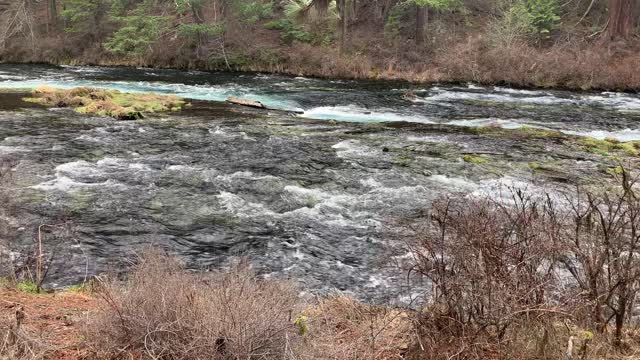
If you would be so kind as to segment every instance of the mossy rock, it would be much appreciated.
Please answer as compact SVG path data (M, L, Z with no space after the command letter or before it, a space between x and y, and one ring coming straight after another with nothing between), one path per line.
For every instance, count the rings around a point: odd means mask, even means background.
M565 134L559 131L546 129L537 128L533 127L524 126L511 130L516 133L523 136L535 138L550 139L559 139L567 137Z
M54 107L70 107L79 113L111 117L121 120L133 120L142 119L146 113L178 111L187 106L184 99L172 95L142 94L123 93L118 91L84 87L69 89L57 89L46 86L36 88L32 91L33 97L23 99L26 101Z
M475 164L484 164L488 162L488 159L487 159L483 157L479 157L467 154L462 157L463 161L468 163Z
M621 142L615 139L609 138L602 140L591 138L585 138L578 140L578 144L588 152L607 157L615 156L611 154L630 156L638 156L639 154L638 148L640 148L640 143L636 142Z

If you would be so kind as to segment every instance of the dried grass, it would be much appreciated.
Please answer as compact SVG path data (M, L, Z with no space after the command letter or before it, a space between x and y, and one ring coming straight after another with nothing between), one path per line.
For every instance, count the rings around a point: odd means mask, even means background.
M21 322L25 315L21 307L18 306L14 316L4 316L0 317L0 360L34 360L46 358L47 348L42 336L35 334L22 326Z
M408 311L398 309L361 303L351 298L340 296L323 298L306 310L304 314L309 319L309 337L300 358L312 359L401 359L413 340L413 330Z

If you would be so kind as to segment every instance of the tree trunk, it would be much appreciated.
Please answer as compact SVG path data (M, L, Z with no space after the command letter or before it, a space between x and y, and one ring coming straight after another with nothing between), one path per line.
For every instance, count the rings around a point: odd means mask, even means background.
M202 12L202 7L199 3L193 4L192 2L191 7L192 15L194 23L200 25L204 23ZM203 47L207 40L206 35L198 31L197 35L196 56L199 59L205 55L201 53Z
M622 336L628 307L627 300L629 300L629 295L626 281L622 281L619 286L618 293L618 301L615 312L615 331L614 344L619 347L622 343Z
M415 39L416 45L419 46L423 45L424 41L425 14L425 10L423 7L416 5L416 20Z
M340 53L344 53L346 40L348 29L348 16L349 16L347 0L340 0L336 1L339 12L340 20Z
M55 30L57 26L57 17L58 17L56 0L48 0L49 14L49 23L50 23L53 30L55 31Z
M317 10L320 18L322 18L326 17L328 10L330 1L328 0L314 0L312 4Z
M606 36L610 39L627 38L630 36L632 31L635 26L636 16L635 17L636 7L636 0L609 0L609 18Z

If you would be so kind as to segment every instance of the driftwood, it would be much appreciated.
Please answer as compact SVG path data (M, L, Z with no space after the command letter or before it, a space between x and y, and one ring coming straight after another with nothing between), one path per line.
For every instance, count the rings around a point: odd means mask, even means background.
M258 101L247 99L235 97L230 97L226 99L227 103L239 105L254 108L266 110L270 110L281 111L289 113L293 113L300 114L304 113L303 111L295 110L287 110L269 107Z
M262 109L268 109L265 105L258 101L234 97L230 97L226 99L226 102L233 104Z

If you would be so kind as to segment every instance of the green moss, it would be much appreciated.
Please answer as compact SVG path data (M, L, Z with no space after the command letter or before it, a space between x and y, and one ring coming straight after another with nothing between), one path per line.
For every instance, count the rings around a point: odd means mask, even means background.
M624 170L622 166L618 166L614 167L610 167L606 169L606 172L609 174L614 176L621 175L624 173Z
M542 138L563 138L567 136L561 132L553 130L543 129L525 126L512 130L514 133L529 137Z
M496 129L494 127L486 126L480 126L476 127L468 127L466 128L469 133L477 135L486 134L491 132Z
M463 156L463 160L468 163L477 164L483 164L488 162L488 159L482 157L478 157L467 154Z
M477 135L489 134L493 136L508 137L520 137L546 139L562 139L567 138L567 135L558 131L524 126L514 129L506 129L496 126L488 125L490 126L470 127L467 128L466 132Z
M91 287L87 284L83 283L84 284L79 284L70 286L65 289L66 292L71 293L91 293L92 291Z
M638 144L634 142L620 142L614 139L608 139L601 140L593 138L583 138L578 141L578 144L584 148L588 152L608 157L613 155L612 153L629 156L639 156L638 148Z
M140 94L122 93L118 91L83 87L71 89L57 89L49 87L38 87L32 91L33 97L24 99L25 101L37 103L47 106L66 107L74 108L79 113L113 117L122 120L133 120L143 118L146 113L177 111L186 106L184 99L172 95Z
M529 164L528 162L528 167L533 170L542 170L544 169L543 165L540 164L535 162L530 162Z

